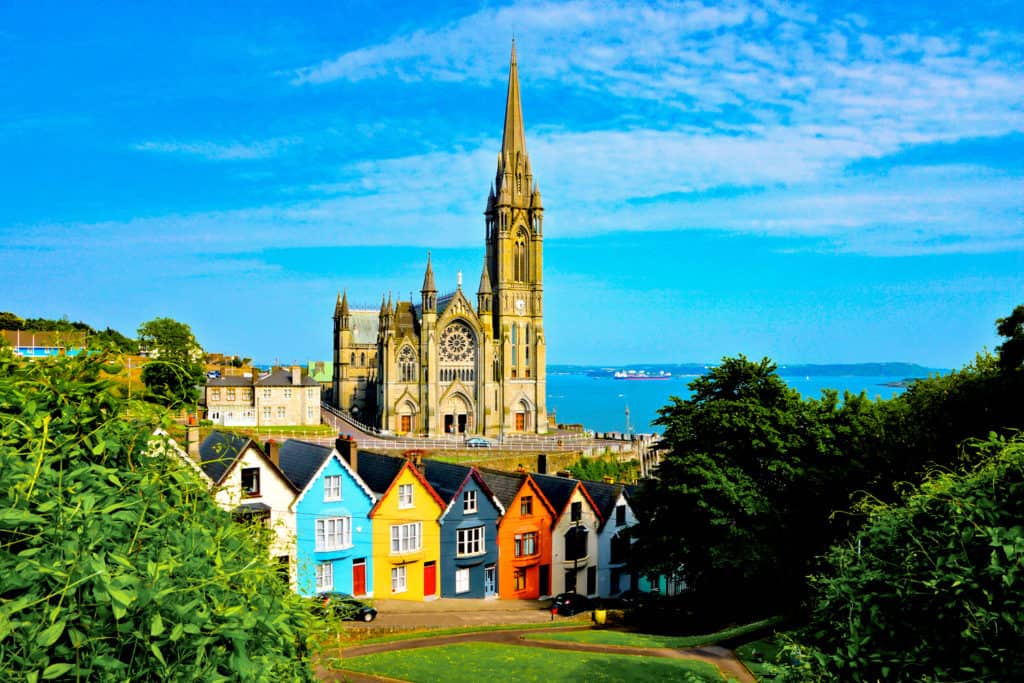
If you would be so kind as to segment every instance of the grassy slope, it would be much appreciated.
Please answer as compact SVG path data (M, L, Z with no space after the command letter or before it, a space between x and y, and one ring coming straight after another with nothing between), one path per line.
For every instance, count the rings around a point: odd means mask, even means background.
M765 628L781 621L779 618L771 618L709 634L688 636L671 636L610 630L597 630L573 631L562 633L544 633L526 635L529 639L566 641L630 647L653 648L679 648L694 647L738 638Z

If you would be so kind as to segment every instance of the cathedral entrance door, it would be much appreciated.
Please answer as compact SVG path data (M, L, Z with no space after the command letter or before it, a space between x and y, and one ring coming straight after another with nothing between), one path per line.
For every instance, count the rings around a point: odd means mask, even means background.
M518 431L525 431L525 425L526 419L525 413L519 412L515 414L515 429Z
M446 414L444 417L444 433L453 433L454 416L450 414Z
M463 414L457 415L458 421L458 433L465 433L467 425L467 415Z
M403 415L399 417L401 422L400 431L403 433L409 433L411 430L411 415Z

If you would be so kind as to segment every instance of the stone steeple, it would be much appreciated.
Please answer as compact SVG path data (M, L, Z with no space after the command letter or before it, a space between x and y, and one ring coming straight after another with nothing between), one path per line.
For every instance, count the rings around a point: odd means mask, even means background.
M522 200L529 197L533 184L532 172L526 148L515 45L513 39L501 151L498 156L495 190L497 204L529 205Z
M437 291L433 272L431 264L431 256L429 250L423 284L421 291L421 298L422 312L427 313L436 312Z

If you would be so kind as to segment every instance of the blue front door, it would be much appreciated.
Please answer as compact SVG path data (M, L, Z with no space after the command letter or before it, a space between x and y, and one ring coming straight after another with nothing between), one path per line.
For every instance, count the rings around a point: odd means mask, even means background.
M485 595L491 595L496 594L497 590L496 585L496 570L494 565L489 565L485 567L484 574L484 587Z

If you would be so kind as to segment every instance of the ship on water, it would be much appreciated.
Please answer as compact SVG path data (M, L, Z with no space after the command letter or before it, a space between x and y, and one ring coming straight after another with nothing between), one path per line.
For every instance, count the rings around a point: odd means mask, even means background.
M645 370L637 370L632 369L616 371L613 376L615 380L666 380L671 379L673 373L662 370L656 373L649 373Z

